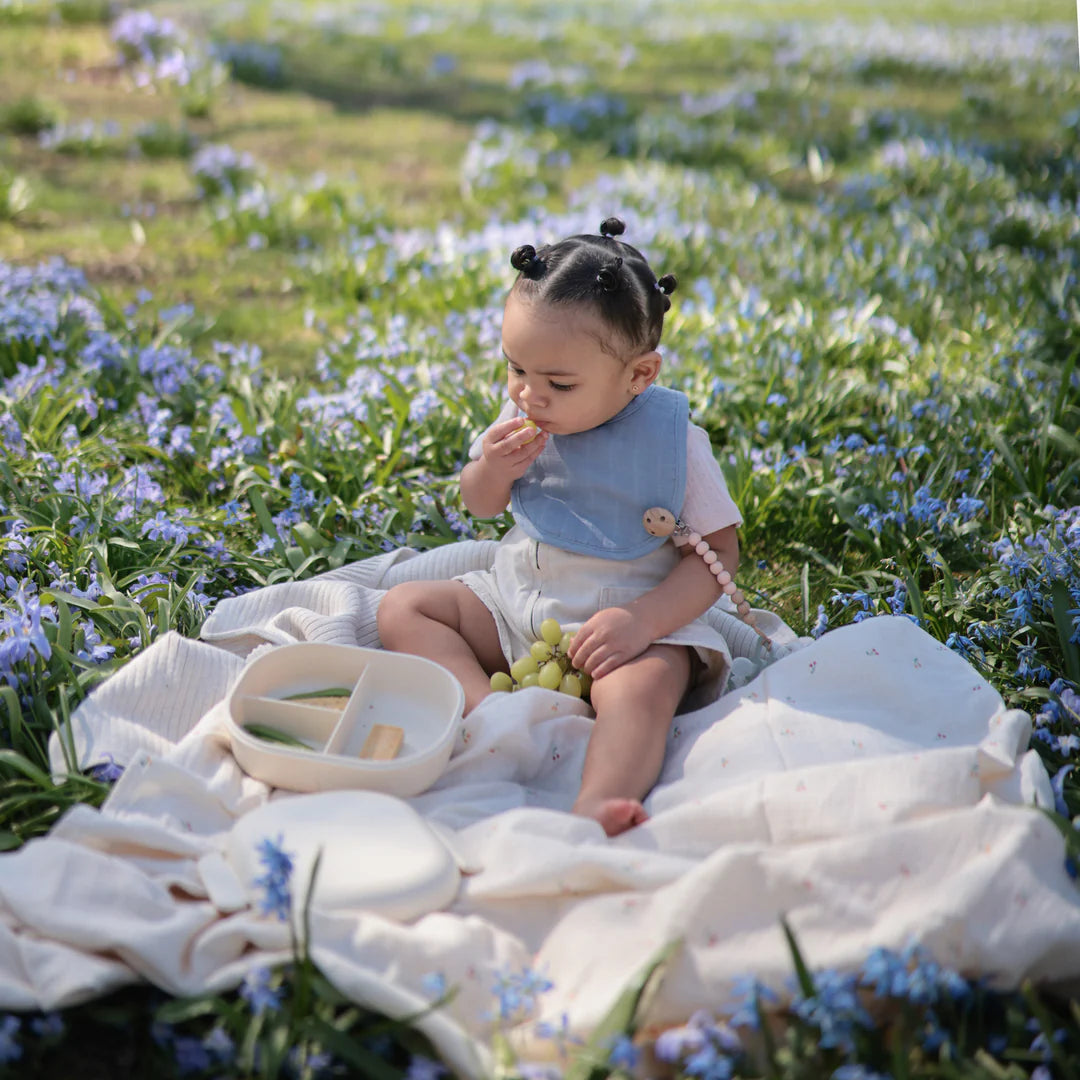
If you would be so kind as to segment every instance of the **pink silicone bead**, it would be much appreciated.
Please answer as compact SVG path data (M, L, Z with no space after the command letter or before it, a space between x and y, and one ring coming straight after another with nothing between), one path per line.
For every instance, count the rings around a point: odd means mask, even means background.
M717 579L720 584L725 586L731 582L731 575L725 570L721 570L717 575ZM719 565L719 563L713 565Z
M703 556L711 549L705 540L700 540L695 547L695 552L699 555Z
M703 559L706 564L711 565L717 562L718 558L716 552L710 549L703 554Z
M719 581L720 576L726 573L721 563L717 561L709 564L709 568L710 572L717 576Z
M744 600L738 603L737 608L740 615L744 617L750 613L750 604Z
M695 546L696 551L696 545L701 542L702 538L700 534L696 532L691 532L688 537L688 543Z
M723 592L729 595L729 596L737 590L737 587L734 582L729 579L726 583L723 583Z
M730 594L733 602L737 605L741 603L745 602L745 596L737 589Z

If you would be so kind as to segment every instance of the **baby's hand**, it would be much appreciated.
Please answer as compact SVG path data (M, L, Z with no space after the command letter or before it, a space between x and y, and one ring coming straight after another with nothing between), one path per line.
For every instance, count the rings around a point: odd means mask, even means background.
M495 469L510 482L520 478L539 455L546 444L548 434L520 418L513 418L492 425L485 436L482 445L482 457L488 466Z
M594 679L600 678L642 653L652 642L650 630L625 607L609 607L601 610L588 619L574 637L569 649L569 655L574 666L590 675Z

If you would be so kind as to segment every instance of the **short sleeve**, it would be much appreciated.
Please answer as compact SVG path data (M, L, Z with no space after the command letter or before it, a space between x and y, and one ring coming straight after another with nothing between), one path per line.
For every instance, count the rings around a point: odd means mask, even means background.
M491 426L509 419L519 414L519 410L512 400L508 398L495 421L475 438L469 448L468 456L470 460L478 460L482 455L482 446L484 438Z
M744 520L729 493L724 475L717 462L707 432L691 422L687 438L687 463L686 486L683 505L679 515L693 530L704 536L732 525L740 526ZM685 538L673 537L677 547L686 543Z

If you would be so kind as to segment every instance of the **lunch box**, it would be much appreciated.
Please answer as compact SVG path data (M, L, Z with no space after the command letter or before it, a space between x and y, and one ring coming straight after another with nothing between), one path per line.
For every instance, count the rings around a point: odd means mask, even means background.
M277 787L303 793L355 787L408 798L425 790L437 780L447 764L464 711L464 694L460 683L446 668L425 658L357 646L309 642L278 646L257 657L244 670L227 698L227 726L235 759L248 775ZM248 724L265 726L304 742L306 749L264 739L247 730ZM385 753L398 746L392 757L381 759L360 755L382 739ZM337 686L348 692L336 700L320 699L317 695ZM315 695L306 701L285 700L296 695Z

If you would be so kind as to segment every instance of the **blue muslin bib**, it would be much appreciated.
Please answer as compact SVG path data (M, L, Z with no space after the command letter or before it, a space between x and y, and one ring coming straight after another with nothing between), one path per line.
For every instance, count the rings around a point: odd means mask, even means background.
M567 435L552 435L536 461L512 486L511 509L516 523L532 538L566 550L620 560L635 559L660 547L667 539L647 534L642 523L643 512L653 506L664 506L678 514L685 494L689 404L684 393L652 385L610 420L588 431Z

